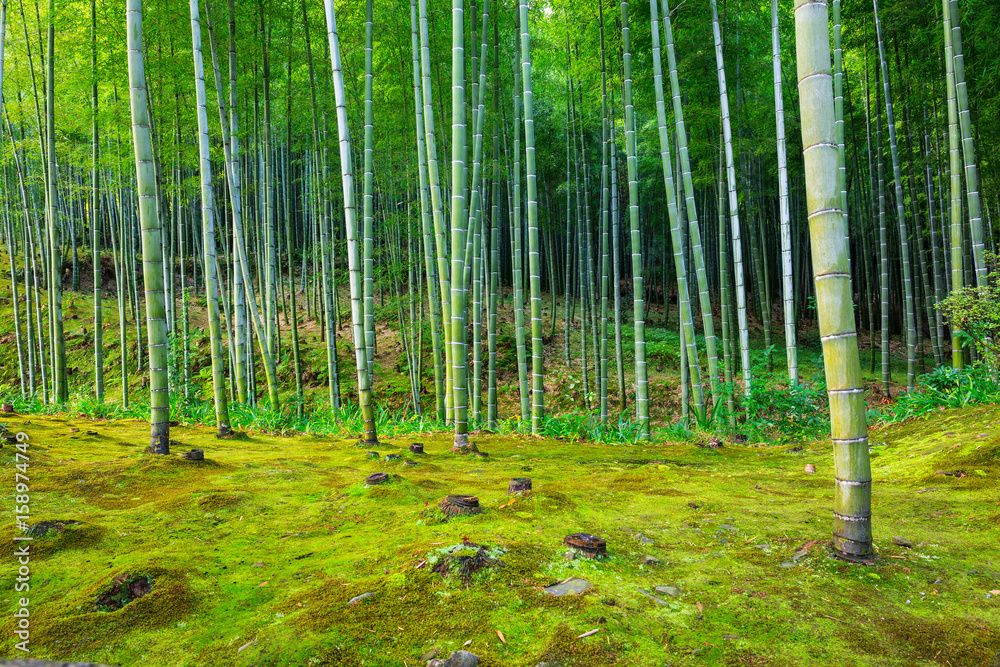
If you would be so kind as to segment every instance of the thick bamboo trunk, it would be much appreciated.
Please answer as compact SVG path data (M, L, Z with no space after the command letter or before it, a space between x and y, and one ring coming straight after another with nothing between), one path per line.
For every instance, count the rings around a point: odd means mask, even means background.
M871 523L871 472L869 463L866 412L858 352L853 308L846 218L840 206L839 161L835 130L827 4L821 0L795 0L797 66L810 233L818 315L830 406L832 438L834 445L835 492L833 546L838 555L852 561L870 561L873 555Z
M150 452L158 454L169 454L169 396L167 382L167 336L162 261L161 227L156 204L156 192L143 56L142 0L127 0L127 29L130 102L142 245L143 272L149 349L151 425Z

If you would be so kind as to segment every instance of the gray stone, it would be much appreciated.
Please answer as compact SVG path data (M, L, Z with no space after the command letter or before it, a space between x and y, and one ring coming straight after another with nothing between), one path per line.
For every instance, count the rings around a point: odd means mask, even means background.
M657 604L662 606L667 604L665 601L652 595L648 592L641 588L637 588L639 593L653 601Z
M643 564L653 566L660 565L661 563L660 559L650 555L644 555L641 560Z
M378 593L374 591L372 592L367 592L355 597L348 601L347 605L352 605L357 603L365 599L375 596Z
M720 530L729 531L737 531L738 529L734 526L726 524L720 524L719 526Z
M579 578L572 578L567 581L544 588L546 593L556 596L573 595L577 595L581 594L593 586L590 582Z
M787 561L782 563L781 562L780 566L786 568L793 567L797 566L795 562Z
M428 662L426 667L477 667L480 660L478 656L470 652L459 650L461 651L455 651L446 659L435 659Z
M440 650L439 647L433 647L420 656L419 660L422 662L425 662L435 658Z
M653 541L648 538L641 533L639 533L634 538L642 544L653 544Z
M679 597L681 591L677 588L672 586L659 586L654 590L658 593L670 596L671 597Z
M898 546L906 548L912 548L912 542L905 538L898 536L893 536L893 543Z

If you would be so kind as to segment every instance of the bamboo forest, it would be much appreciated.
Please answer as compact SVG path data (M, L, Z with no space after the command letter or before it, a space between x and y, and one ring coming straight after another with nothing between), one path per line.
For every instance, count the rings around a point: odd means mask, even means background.
M0 0L0 459L3 469L1 665L100 667L148 666L595 667L858 665L1000 667L1000 3L981 0Z

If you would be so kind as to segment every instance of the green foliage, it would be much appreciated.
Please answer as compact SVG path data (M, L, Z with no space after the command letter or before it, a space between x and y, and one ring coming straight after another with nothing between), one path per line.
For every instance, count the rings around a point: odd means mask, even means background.
M869 418L885 423L897 423L949 408L960 408L979 404L1000 403L1000 385L994 372L983 364L978 364L960 370L950 367L941 367L933 372L920 377L918 386L915 391L902 395L894 405L879 411L872 411Z
M997 270L997 256L987 252L986 259L988 264L992 269L988 275L987 285L980 287L966 287L952 293L937 306L948 319L951 325L960 331L964 344L974 344L992 369L1000 368L1000 274Z
M830 427L825 382L821 379L815 383L802 382L788 386L780 386L772 375L760 374L755 377L749 394L742 399L747 421L740 428L750 440L765 440L781 438L800 439L826 436Z

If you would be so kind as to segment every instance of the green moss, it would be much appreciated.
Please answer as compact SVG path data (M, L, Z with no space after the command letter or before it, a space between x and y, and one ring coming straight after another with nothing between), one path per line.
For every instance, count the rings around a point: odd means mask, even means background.
M897 659L909 656L939 664L964 665L987 665L1000 649L1000 632L977 620L962 617L943 620L923 618L911 614L901 613L876 620L869 631L864 633L843 633L842 637L863 652Z
M792 665L843 662L871 666L919 664L949 634L970 637L952 644L952 665L980 658L974 647L995 644L1000 611L986 593L994 587L1000 556L991 527L1000 523L994 462L1000 435L990 408L975 408L873 433L877 564L868 568L845 565L818 548L793 560L803 542L830 539L831 444L823 441L804 443L801 455L787 455L784 447L730 448L709 455L686 444L656 443L626 448L481 434L475 439L489 459L452 455L448 437L385 438L383 451L402 453L414 439L426 443L417 467L371 459L345 438L255 436L245 441L217 440L209 427L172 428L179 450L202 447L212 462L206 465L138 453L149 426L140 422L92 422L57 416L12 417L7 425L33 437L33 512L82 522L31 545L40 562L31 582L33 652L37 657L82 659L109 664L413 665L433 645L445 655L467 642L486 667L532 667L544 659L571 664L675 664ZM467 578L434 574L430 556L464 540L502 549L503 567L488 567ZM122 574L152 576L153 591L116 612L94 612L96 597ZM563 535L584 531L607 538L609 557L598 561L564 559ZM474 493L486 512L444 521L436 505L448 493ZM581 596L553 597L542 590L572 576L594 584ZM535 490L519 496L506 495L508 479L529 474ZM366 489L364 477L377 470L400 476L388 484ZM934 475L939 470L968 469L968 479ZM894 534L912 540L912 550L893 545ZM662 585L677 586L679 598L654 591ZM97 430L99 435L80 438L68 429ZM0 462L10 470L13 452L4 448ZM817 465L816 476L802 473L805 461ZM646 554L661 559L659 567L642 564ZM348 606L347 601L369 591L377 594ZM576 636L600 626L601 632L582 640Z
M195 501L202 510L206 512L215 512L222 509L228 509L236 506L247 500L247 494L236 492L229 492L227 493L209 493L199 498Z
M612 665L618 663L618 652L611 647L609 643L602 641L605 637L597 636L578 640L578 635L584 632L571 629L566 623L558 625L538 659L545 661L553 662L564 667L600 667L606 665Z

